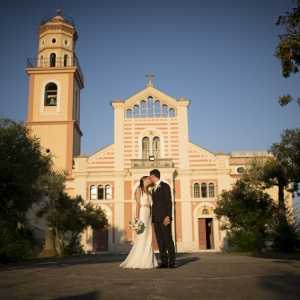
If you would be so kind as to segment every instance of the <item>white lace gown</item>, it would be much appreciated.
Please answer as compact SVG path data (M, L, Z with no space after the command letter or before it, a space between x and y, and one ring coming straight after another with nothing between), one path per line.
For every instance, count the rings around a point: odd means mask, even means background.
M139 219L144 222L145 226L145 230L140 234L136 234L135 237L134 243L126 259L121 263L120 267L124 268L128 268L147 269L156 268L158 264L152 247L152 230L151 209L150 211L151 205L151 196L145 193L142 193L140 201L140 205Z

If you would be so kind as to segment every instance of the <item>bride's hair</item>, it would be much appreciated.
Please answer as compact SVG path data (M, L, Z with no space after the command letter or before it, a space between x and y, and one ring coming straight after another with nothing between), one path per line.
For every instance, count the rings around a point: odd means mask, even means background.
M139 186L142 192L147 192L145 189L144 184L144 180L149 176L144 176L142 177L141 177Z

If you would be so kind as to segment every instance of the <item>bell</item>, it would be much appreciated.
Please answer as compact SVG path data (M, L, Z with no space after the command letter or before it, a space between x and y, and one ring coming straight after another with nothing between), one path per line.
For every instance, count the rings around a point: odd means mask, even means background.
M56 98L52 97L50 99L49 105L55 106L56 104Z

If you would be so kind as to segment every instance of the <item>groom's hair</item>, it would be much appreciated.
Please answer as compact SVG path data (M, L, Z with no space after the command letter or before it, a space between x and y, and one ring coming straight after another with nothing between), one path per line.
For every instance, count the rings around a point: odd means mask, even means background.
M160 171L158 169L154 169L150 171L150 177L152 175L158 178L159 180L160 178Z

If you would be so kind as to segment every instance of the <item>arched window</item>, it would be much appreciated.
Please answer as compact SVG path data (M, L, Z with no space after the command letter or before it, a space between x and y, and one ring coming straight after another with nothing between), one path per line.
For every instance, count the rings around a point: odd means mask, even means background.
M163 106L162 104L162 113L163 117L167 117L168 115L168 107L165 103Z
M110 185L106 185L105 188L105 199L107 200L111 200L112 198L112 187Z
M149 158L150 150L150 142L149 137L144 137L142 140L142 159L147 159Z
M55 67L56 63L56 54L55 53L51 53L50 56L50 67Z
M97 200L97 187L95 185L91 185L90 188L90 200Z
M98 185L98 200L103 200L104 198L104 189L103 185Z
M201 186L201 196L202 198L206 198L207 196L207 184L206 183L202 183Z
M141 116L144 117L146 116L147 112L147 104L145 100L142 100L140 104L141 110Z
M48 83L45 88L44 99L44 105L47 106L56 106L57 104L57 86L56 84L51 82L52 83Z
M133 113L134 117L138 117L140 115L139 106L140 105L134 105L133 109Z
M156 137L153 138L153 142L152 144L153 154L156 159L159 159L160 157L160 138L156 136Z
M156 100L154 106L154 115L157 116L155 117L160 116L161 112L160 101L158 100Z
M209 183L209 196L210 198L215 197L214 183Z
M195 183L193 187L193 190L194 198L200 198L200 187L199 183Z
M148 108L147 107L148 111L148 116L151 117L153 116L153 99L150 95L147 100L147 104Z
M68 56L66 53L64 56L64 62L63 63L65 68L68 64Z
M128 118L132 118L132 109L127 109L126 114L127 119Z
M175 110L172 108L170 108L169 111L169 117L175 117Z

